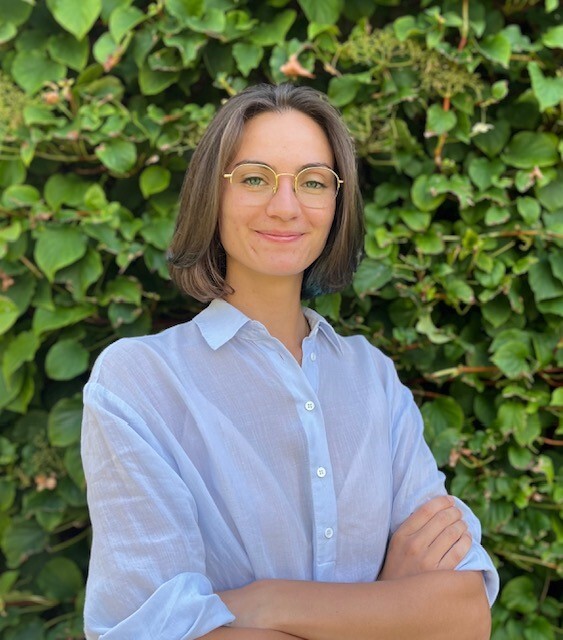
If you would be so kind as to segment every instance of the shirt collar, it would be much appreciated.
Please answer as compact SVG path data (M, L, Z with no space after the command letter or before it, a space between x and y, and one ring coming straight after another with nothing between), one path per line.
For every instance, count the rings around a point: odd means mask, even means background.
M224 300L219 298L213 300L206 309L197 315L194 319L203 337L212 349L216 350L228 342L246 325L258 325L262 328L260 324L250 319L235 307ZM333 328L320 314L309 308L302 308L311 328L311 337L315 336L320 330L338 351L342 351L338 335Z

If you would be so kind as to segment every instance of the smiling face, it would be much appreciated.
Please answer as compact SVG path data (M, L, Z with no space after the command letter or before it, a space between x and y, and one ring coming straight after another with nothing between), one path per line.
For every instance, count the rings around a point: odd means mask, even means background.
M230 172L243 163L255 163L266 165L279 174L277 192L270 197L254 196L252 190L261 188L263 177L254 174L242 177L246 187L239 188L225 179L219 222L220 239L226 254L226 281L237 291L246 286L254 287L259 280L270 281L274 278L288 278L300 286L304 271L322 254L334 217L336 205L335 198L330 199L325 207L311 206L311 198L298 199L294 191L294 175L311 166L334 167L333 153L326 135L318 124L300 111L291 110L280 112L266 112L255 117L246 124L237 153L226 171ZM307 178L312 176L315 180L309 180L302 186L309 190L323 189L323 185L314 174L305 174Z

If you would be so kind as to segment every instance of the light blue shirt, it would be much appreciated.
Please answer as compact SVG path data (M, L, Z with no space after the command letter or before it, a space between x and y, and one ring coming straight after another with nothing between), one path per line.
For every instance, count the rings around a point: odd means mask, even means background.
M85 623L87 640L191 640L235 619L215 592L267 578L344 582L372 582L381 570L389 536L420 504L444 492L444 479L423 439L422 419L410 393L399 381L392 362L362 337L340 337L320 315L305 309L312 332L304 341L302 365L260 324L218 299L194 319L153 336L123 339L108 347L98 359L84 393L85 404L82 451L93 530L93 541L85 604ZM480 543L480 524L462 502L474 545L457 569L482 570L490 603L498 592L498 575Z

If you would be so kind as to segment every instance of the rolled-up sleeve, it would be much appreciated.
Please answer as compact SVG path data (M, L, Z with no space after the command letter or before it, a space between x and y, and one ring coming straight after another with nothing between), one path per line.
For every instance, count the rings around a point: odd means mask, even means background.
M391 527L393 533L404 520L420 506L433 497L446 494L444 474L438 469L436 462L424 438L424 429L422 417L410 391L400 383L394 371L389 369L388 386L392 400L391 438L393 445L393 466L394 494ZM499 590L499 579L498 574L489 556L481 544L481 525L469 507L456 497L457 506L462 510L464 519L472 536L472 546L464 558L457 566L456 570L473 570L482 572L488 599L491 606L495 600Z
M233 621L234 617L213 590L213 586L205 574L205 550L198 526L196 506L189 488L174 468L174 460L155 440L140 414L114 393L94 382L85 387L82 450L93 536L85 605L85 631L87 640L189 640L201 637L212 630Z

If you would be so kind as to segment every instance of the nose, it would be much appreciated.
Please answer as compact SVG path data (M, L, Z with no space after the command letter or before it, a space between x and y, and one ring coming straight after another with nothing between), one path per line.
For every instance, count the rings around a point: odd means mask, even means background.
M294 176L281 174L278 178L278 187L276 192L272 197L268 204L267 211L268 215L278 217L284 220L289 220L299 215L300 211L300 204L294 189Z

